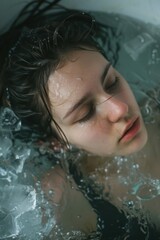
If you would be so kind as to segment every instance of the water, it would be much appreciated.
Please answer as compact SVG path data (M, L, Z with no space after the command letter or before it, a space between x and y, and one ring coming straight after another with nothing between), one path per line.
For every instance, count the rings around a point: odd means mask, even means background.
M145 50L148 46L152 45L152 43L156 42L153 37L149 34L145 32L142 32L142 33L136 36L136 37L129 41L124 44L124 47L126 51L134 61L138 60L138 58Z
M0 159L1 159L0 172L0 239L43 239L43 236L49 233L52 228L55 224L54 213L47 200L44 200L44 195L41 188L40 181L41 174L52 167L52 164L48 161L47 163L47 156L45 163L43 155L35 145L34 147L33 141L35 141L35 135L31 136L32 140L22 142L20 138L20 133L24 134L26 130L21 128L21 125L19 120L9 108L2 108L0 120L1 124L1 132ZM19 133L19 137L15 137L17 133ZM45 217L46 222L43 221Z
M56 194L52 187L45 185L48 192L44 191L43 184L45 176L53 177L48 174L57 167L64 167L68 177L64 176L65 183L70 186L69 190L78 190L77 186L73 183L72 178L68 172L68 167L65 163L68 156L61 152L57 143L44 141L36 132L22 125L20 121L9 108L1 108L0 115L0 199L0 239L34 240L49 239L63 239L67 240L76 239L87 239L86 233L76 228L68 227L69 223L63 226L57 225L56 218L56 212L60 202L51 202ZM112 44L112 49L116 48L117 37L121 46L117 68L130 83L133 90L139 102L146 124L156 124L159 120L159 114L160 92L159 86L160 48L159 44L160 34L160 30L149 24L144 24L123 16L99 13L95 13L96 17L102 21L116 28L116 35L110 32L109 35L113 39ZM146 211L148 203L155 204L155 200L160 196L160 178L154 176L150 173L146 175L141 169L141 164L146 157L143 153L142 160L139 164L132 155L130 158L115 157L112 163L106 162L103 166L96 169L89 177L94 183L94 187L98 186L99 198L110 200L112 192L112 183L113 178L110 174L114 166L116 170L116 186L118 186L126 191L124 195L120 194L117 199L112 199L115 204L123 209L128 219L133 215L137 217L142 230L147 232L148 221L151 222L151 216ZM64 190L64 194L62 198L62 204L61 215L68 203L67 194L67 190ZM88 213L76 212L75 222L80 223L82 218ZM90 239L99 240L102 233L98 231L91 234ZM99 173L103 173L103 184L99 182L97 177ZM113 53L108 49L106 44L106 50L109 54L109 58L113 59ZM73 157L78 159L82 157L81 153L77 155L73 152ZM160 138L156 135L157 143ZM105 189L110 190L106 195ZM160 214L157 208L157 215ZM150 238L146 235L146 240Z

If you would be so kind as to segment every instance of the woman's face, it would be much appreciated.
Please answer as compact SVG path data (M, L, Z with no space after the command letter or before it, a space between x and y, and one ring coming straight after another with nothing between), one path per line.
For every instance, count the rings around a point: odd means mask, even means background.
M95 51L78 50L70 53L64 65L60 68L59 68L50 76L48 84L49 90L49 96L52 106L52 111L54 118L64 132L70 143L82 149L94 154L102 156L127 155L140 150L144 145L147 139L147 135L140 111L135 99L129 86L122 76L118 73L100 53Z

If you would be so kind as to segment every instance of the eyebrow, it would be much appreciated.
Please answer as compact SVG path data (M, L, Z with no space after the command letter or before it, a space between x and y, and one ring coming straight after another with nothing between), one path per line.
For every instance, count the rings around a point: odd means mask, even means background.
M87 102L88 98L89 100L90 94L88 93L84 96L71 107L67 112L63 118L64 119L66 118L75 110L86 102ZM101 80L101 84L103 85L105 78L108 72L111 65L111 63L108 63L105 67L100 79Z
M111 65L111 63L109 62L104 69L104 71L101 77L101 83L103 87L104 81L105 79L107 74L108 74L109 69Z

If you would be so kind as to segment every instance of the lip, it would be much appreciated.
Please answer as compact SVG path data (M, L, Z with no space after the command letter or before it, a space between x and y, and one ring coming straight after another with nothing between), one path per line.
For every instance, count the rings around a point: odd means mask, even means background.
M137 118L130 121L129 122L125 128L123 132L121 138L120 136L119 142L128 142L132 140L137 134L139 132L140 126L140 119L138 116Z

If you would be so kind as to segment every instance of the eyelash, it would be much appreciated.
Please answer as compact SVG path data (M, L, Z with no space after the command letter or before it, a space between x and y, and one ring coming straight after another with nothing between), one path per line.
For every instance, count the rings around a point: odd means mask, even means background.
M78 120L79 123L83 123L86 122L92 118L90 117L93 117L95 112L95 108L92 102L89 107L89 111L88 112L82 119ZM119 81L119 77L116 76L114 82L107 87L106 88L105 90L107 90L111 92L111 91L115 90L118 85Z
M114 90L115 90L118 85L119 81L119 77L116 76L114 82L113 82L108 86L104 87L105 90L110 92Z
M79 123L83 123L86 122L91 119L91 118L94 114L95 112L95 108L92 102L89 107L89 111L87 113L82 119L78 120Z

